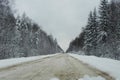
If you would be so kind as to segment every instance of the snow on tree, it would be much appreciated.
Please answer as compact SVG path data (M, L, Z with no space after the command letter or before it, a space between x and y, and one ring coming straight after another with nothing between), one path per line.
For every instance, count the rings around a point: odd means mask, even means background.
M99 18L100 24L100 28L101 32L100 35L103 33L108 34L107 31L108 33L109 27L109 23L108 10L108 1L106 0L102 0L100 6L99 12L100 16ZM100 37L102 37L102 42L106 42L107 36L108 35L104 35Z
M98 15L96 15L96 11L94 10L93 14L92 11L89 16L87 25L84 29L82 34L83 34L84 38L85 39L83 39L79 37L80 40L76 40L76 39L71 42L68 50L70 50L72 52L76 51L76 48L78 49L78 46L81 45L82 42L84 42L82 49L85 53L87 55L93 55L101 57L107 57L115 59L120 59L120 1L118 0L112 0L109 2L106 0L101 0L101 2L99 10ZM75 43L73 42L81 42L79 41L84 40L80 43L73 44ZM77 51L82 50L80 49L78 50Z
M22 57L35 56L43 54L54 54L54 53L63 51L58 44L56 40L55 40L50 36L47 35L45 31L42 30L38 24L33 21L28 17L24 14L21 16L17 15L19 16L15 18L14 15L13 11L11 7L12 4L11 3L9 0L0 0L0 59L10 58L17 57Z
M14 50L15 46L14 42L15 30L15 19L11 9L11 6L9 4L11 3L7 0L0 0L0 60L2 58L6 58L14 56L13 53L14 55Z
M83 47L86 52L89 56L91 54L94 52L91 53L91 50L96 48L97 43L95 42L97 42L98 30L98 24L97 19L96 8L93 13L91 11L88 19L88 23L85 29L85 37L84 41L85 39L84 46L85 47Z

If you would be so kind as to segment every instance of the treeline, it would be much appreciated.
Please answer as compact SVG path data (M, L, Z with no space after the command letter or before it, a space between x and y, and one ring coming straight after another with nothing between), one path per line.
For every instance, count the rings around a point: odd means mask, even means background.
M100 6L98 10L98 12L95 8L93 12L92 10L89 15L88 22L86 26L83 30L81 34L76 39L71 42L69 47L67 51L67 52L78 51L84 51L85 53L85 55L93 55L101 57L107 57L115 59L120 59L120 1L118 0L112 0L109 2L106 0L101 0Z
M54 38L50 35L47 35L40 27L38 24L33 21L28 17L24 14L22 16L14 17L14 13L12 9L11 8L12 5L10 1L8 0L0 0L0 59L10 58L17 57L24 57L33 56L49 54L53 54L59 52L63 51L62 50L57 43L56 39L52 39Z

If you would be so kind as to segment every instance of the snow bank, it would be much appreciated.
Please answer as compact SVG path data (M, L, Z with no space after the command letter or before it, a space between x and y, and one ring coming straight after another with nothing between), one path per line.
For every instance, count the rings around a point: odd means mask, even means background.
M120 61L110 59L104 58L100 58L93 56L83 56L75 54L68 54L88 64L91 66L95 67L96 68L107 73L111 76L115 78L117 79L115 80L120 80L120 70L119 72L120 68Z
M60 80L57 78L51 78L53 79L49 79L52 80Z
M37 60L43 58L53 56L57 54L52 54L54 55L44 55L40 56L28 57L16 58L10 59L0 60L0 68L3 68L11 66L25 62Z
M90 77L87 75L85 75L84 78L78 79L81 80L107 80L105 79L104 78L100 76L96 77Z

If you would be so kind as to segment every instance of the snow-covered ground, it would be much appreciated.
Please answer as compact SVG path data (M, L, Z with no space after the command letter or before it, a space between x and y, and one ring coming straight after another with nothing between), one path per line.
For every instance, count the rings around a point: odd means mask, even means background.
M119 72L120 66L120 61L110 59L104 58L100 58L93 56L88 56L73 54L68 54L71 56L76 58L85 63L89 64L89 65L98 69L109 74L111 76L115 78L117 79L115 80L120 80L120 70ZM30 57L24 58L26 57L18 58L10 59L0 60L0 68L8 67L13 65L20 64L20 63L32 61L47 57L49 57L57 55L59 53L51 55L39 56ZM95 77L91 77L87 75L86 75L82 78L78 80L105 80L103 77L99 76ZM61 80L57 78L56 78L52 78L49 80ZM62 59L66 56L60 56L63 57L59 59ZM56 63L55 61L54 63Z
M28 57L17 58L9 59L0 60L0 68L4 68L7 67L18 64L25 62L33 61L39 59L52 56L56 55L57 54L53 54L51 55L44 55L40 56Z
M115 80L120 80L120 70L119 72L120 68L120 61L110 59L104 58L100 58L93 56L85 56L74 54L68 54L71 55L73 57L74 57L84 62L85 63L89 64L89 65L98 69L109 74L111 76L115 78L117 79ZM83 80L92 80L90 79L80 79ZM96 78L95 80L97 80Z
M57 78L51 78L53 79L49 79L52 80L60 80Z
M87 75L86 75L82 78L78 80L107 80L105 79L104 78L100 76L96 77L91 77Z
M86 75L82 78L78 80L107 80L105 79L104 78L100 76L96 77L91 77L87 75ZM51 78L53 79L49 79L52 80L61 80L57 78Z

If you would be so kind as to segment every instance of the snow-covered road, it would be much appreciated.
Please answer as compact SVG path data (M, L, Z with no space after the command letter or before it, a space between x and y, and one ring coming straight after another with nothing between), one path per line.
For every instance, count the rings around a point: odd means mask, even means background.
M58 55L47 57L45 57L45 58L32 61L19 64L6 68L2 69L0 69L0 80L53 80L51 79L56 80L79 80L79 79L84 77L86 75L90 75L88 76L95 77L100 76L106 79L107 80L115 80L107 74L94 68L93 68L86 64L73 57L72 57L67 54L58 54ZM59 79L54 79L54 78L58 78Z

